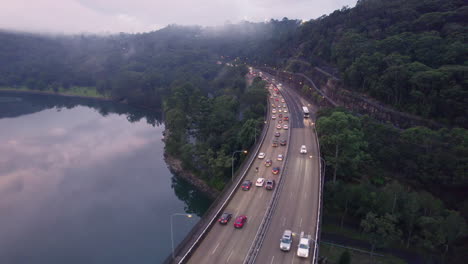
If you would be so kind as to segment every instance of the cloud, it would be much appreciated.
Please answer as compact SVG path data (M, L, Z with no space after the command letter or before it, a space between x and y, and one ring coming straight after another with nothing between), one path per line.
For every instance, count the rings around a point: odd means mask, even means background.
M353 6L357 0L235 0L200 0L196 1L190 0L85 0L5 0L0 11L0 28L27 31L33 31L63 33L78 33L85 32L100 33L107 32L111 33L120 32L145 32L157 29L169 24L191 25L195 24L204 26L221 25L227 21L236 22L243 20L258 21L268 20L272 18L280 19L284 17L308 20L329 13L346 5Z

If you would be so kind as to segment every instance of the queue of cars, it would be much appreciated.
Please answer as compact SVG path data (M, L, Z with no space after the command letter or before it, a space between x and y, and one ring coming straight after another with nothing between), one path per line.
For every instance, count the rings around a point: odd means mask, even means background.
M288 124L283 124L283 121L288 121L289 117L280 113L288 113L284 99L280 98L281 102L279 104L279 98L274 98L276 103L278 104L272 103L273 110L272 111L272 119L274 120L279 119L275 127L278 130L285 130L289 129ZM298 242L296 255L299 257L307 258L309 255L311 240L311 236L304 236L303 232L302 232ZM292 247L294 233L290 230L285 230L280 240L280 250L285 251L290 251ZM255 182L255 187L263 187L267 190L274 190L276 183L276 179L267 179L263 177L259 177ZM272 147L276 148L279 146L287 146L287 139L278 139L282 136L280 131L275 131L272 143ZM235 218L233 225L237 229L242 229L247 222L247 215L240 215ZM265 152L260 152L257 157L258 159L263 160L265 167L269 167L273 166L273 160L265 157L267 156ZM227 225L233 216L231 213L224 212L217 221L223 225ZM249 180L245 180L241 185L241 189L248 192L251 188L253 183ZM278 175L281 170L279 166L274 166L272 169L272 175ZM282 162L285 156L281 153L277 155L276 161ZM307 150L305 145L302 145L300 149L300 154L306 154ZM255 170L258 175L259 168L257 166ZM272 98L278 96L275 92ZM277 87L274 91L278 92ZM276 105L279 109L275 109Z

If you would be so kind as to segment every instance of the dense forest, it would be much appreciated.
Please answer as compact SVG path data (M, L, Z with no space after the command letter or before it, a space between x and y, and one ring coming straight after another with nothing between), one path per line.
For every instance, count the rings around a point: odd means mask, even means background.
M200 90L189 83L182 84L172 87L170 95L165 102L166 116L165 123L170 135L166 143L166 149L169 154L175 155L181 159L185 168L190 170L203 179L211 186L220 190L224 187L225 181L231 178L231 154L238 150L248 150L260 134L264 119L266 107L265 103L267 94L264 82L258 78L253 81L252 85L247 87L245 76L247 69L244 65L237 67L227 67L221 75L212 82L218 87L218 92L210 96L204 95ZM243 160L244 156L239 159Z
M466 196L467 181L466 172L468 161L468 132L463 128L432 130L422 127L417 127L401 130L379 123L365 116L356 116L343 109L328 109L320 112L317 124L322 154L326 160L328 169L326 173L328 180L324 192L325 200L324 207L327 215L335 215L341 226L346 222L357 227L366 234L372 247L400 246L422 249L427 262L444 260L448 263L461 263L466 245L460 239L468 235L468 227L465 220L468 216L468 200Z
M467 117L468 91L467 84L468 68L466 64L468 59L467 26L468 6L464 0L359 0L354 8L345 7L330 14L307 22L294 30L295 34L282 33L283 37L264 42L264 50L276 55L272 57L253 51L245 56L250 63L263 64L275 67L280 67L294 72L306 72L309 67L317 66L338 75L349 89L368 95L394 107L399 110L436 120L445 124L467 127L468 121Z

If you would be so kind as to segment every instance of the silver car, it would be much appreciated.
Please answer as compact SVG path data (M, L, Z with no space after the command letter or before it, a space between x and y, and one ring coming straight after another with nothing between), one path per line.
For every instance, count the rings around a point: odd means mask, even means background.
M285 230L281 239L280 240L280 249L284 251L290 251L292 243L292 231L290 230Z

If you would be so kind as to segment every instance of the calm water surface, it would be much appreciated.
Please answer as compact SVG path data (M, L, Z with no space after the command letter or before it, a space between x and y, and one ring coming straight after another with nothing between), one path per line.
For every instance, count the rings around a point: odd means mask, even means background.
M175 213L192 213L196 216L191 218L174 217L174 237L176 243L180 241L209 206L210 201L187 184L174 178L163 160L163 144L161 137L163 126L155 115L123 105L107 102L52 96L0 93L0 263L16 264L31 263L61 264L66 263L160 263L171 253L170 230L170 214Z

